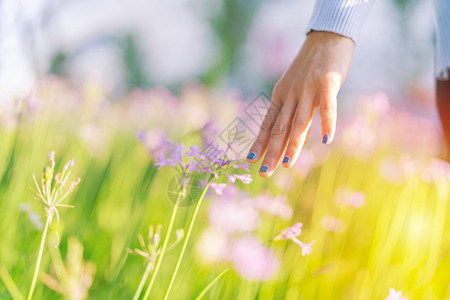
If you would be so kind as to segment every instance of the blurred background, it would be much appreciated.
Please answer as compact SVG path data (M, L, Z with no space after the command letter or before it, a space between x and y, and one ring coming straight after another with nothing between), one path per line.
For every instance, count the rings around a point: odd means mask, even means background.
M246 95L255 95L262 91L270 94L273 85L287 68L304 41L308 22L315 2L308 0L169 0L165 1L147 0L100 0L96 1L70 0L38 0L30 2L22 0L3 0L0 4L0 98L4 100L28 94L38 78L50 74L56 74L79 84L93 79L105 85L117 96L137 87L144 88L160 85L176 90L188 81L197 80L209 87L222 88L237 88ZM434 21L432 0L377 0L370 13L358 41L353 67L341 94L347 105L362 94L383 90L396 100L408 99L429 101L433 92L433 63L434 59L433 40Z
M33 173L39 178L50 151L55 150L56 169L60 170L68 159L76 159L73 175L82 179L68 202L76 207L60 209L61 221L50 228L61 237L59 249L50 239L44 253L34 299L131 299L139 285L147 260L126 250L140 248L138 233L147 236L150 225L162 224L164 234L173 205L168 199L168 186L176 172L167 167L157 170L156 159L174 140L188 146L207 146L206 140L221 137L237 119L256 132L258 123L249 121L248 108L268 94L303 44L314 0L64 0L4 0L0 2L0 219L0 299L22 299L29 289L46 215L44 204L32 198ZM173 299L193 299L221 270L230 269L207 294L207 299L384 299L393 288L411 299L450 299L450 205L450 164L440 159L446 154L434 102L434 20L432 0L377 0L368 17L357 44L353 67L339 97L338 131L333 145L322 146L319 124L312 124L312 134L293 169L280 168L269 180L257 176L259 164L250 166L251 185L237 183L225 199L208 192L173 289ZM150 299L162 299L180 249L179 245L166 255ZM314 242L311 254L307 256L291 241L272 241L278 232L298 222L303 222L302 242ZM186 228L194 207L181 207L174 228ZM242 241L246 242L237 264L223 249ZM63 258L67 272L59 273Z

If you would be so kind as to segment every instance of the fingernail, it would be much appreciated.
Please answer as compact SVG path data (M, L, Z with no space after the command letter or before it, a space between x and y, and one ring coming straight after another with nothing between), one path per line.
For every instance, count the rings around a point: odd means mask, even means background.
M323 136L322 144L323 142L323 144L327 144L329 139L329 134L327 133L326 132Z
M252 160L256 158L256 153L252 152L250 152L247 157L247 159L248 159Z
M285 158L284 156L283 163L289 163L290 161L290 159L287 155Z
M263 173L268 171L269 170L268 166L262 166L259 171L260 172L262 172Z

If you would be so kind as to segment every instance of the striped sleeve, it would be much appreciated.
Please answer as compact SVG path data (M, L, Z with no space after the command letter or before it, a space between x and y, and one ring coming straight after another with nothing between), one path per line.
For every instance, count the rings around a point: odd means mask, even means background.
M308 32L312 31L327 31L336 33L350 38L356 42L359 32L368 13L374 1L375 0L316 0L316 2L312 17L308 27Z
M447 80L449 79L450 59L450 0L435 0L435 6L437 26L436 37L436 61L435 65L436 75L437 78Z

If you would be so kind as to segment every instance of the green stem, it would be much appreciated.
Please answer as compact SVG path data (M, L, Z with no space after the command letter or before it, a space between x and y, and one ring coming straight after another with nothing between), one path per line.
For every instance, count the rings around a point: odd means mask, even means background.
M148 264L142 277L138 287L133 298L133 300L137 300L139 297L142 291L150 273L153 267L153 263L151 260Z
M14 281L7 270L6 267L0 265L0 277L4 283L7 290L10 294L14 300L20 300L24 299L24 298L21 293Z
M37 259L33 277L31 285L28 293L27 300L31 300L33 295L36 284L37 279L43 254L43 251L47 235L50 222L50 217L47 217L47 218L43 232L41 239L38 256Z
M155 268L153 272L151 277L150 282L147 288L144 296L144 300L148 299L149 295L154 283L160 267L164 256L166 251L167 246L170 238L175 218L178 208L178 200L174 205L170 218L167 230L162 246L160 254L156 262Z
M194 211L189 223L187 232L179 255L177 260L176 265L170 279L169 285L168 285L164 296L164 300L168 298L169 294L175 279L180 265L184 255L187 245L189 241L192 230L200 207L202 203L204 197L206 193L213 178L212 175L203 189L201 195L200 195L195 207Z
M195 299L195 300L199 300L203 298L213 285L230 269L227 268L220 273L207 285Z

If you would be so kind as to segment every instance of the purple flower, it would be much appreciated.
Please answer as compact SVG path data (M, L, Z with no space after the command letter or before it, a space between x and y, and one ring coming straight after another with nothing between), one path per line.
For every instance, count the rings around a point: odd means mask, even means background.
M174 143L172 146L171 158L174 163L177 164L183 165L182 158L183 160L183 153L185 149L185 147L184 146L180 144Z
M236 179L240 180L241 182L245 184L249 184L252 180L251 175L249 174L245 174L239 175L237 174L227 175L229 183L235 183Z
M154 164L158 167L158 170L162 168L164 166L169 166L174 167L175 165L171 160L166 158L163 153L159 153L157 160L158 161Z
M243 162L245 163L237 164L233 165L233 168L238 169L242 169L248 172L250 171L249 169L249 165L251 165L247 162Z
M190 147L190 151L186 152L186 156L189 157L196 157L202 159L206 156L201 152L201 151L198 145L195 145Z
M212 143L213 141L213 137L217 136L220 133L214 125L213 121L210 120L206 122L202 129L200 129L202 140L203 145L208 145Z
M164 153L170 145L167 139L167 135L163 130L159 129L153 129L151 130L138 132L137 137L144 145L147 149L151 156L156 156L160 153Z
M239 275L248 280L255 281L261 281L269 279L274 276L279 267L279 262L275 254L269 249L263 246L257 238L253 236L246 236L236 240L231 247L230 256L232 262Z
M229 182L234 183L237 179L246 184L250 183L252 180L250 174L229 174L237 168L233 167L236 165L240 168L246 164L240 164L238 160L232 160L226 157L226 152L221 150L217 145L211 145L202 151L197 145L191 146L189 151L185 152L185 147L180 144L172 143L166 153L159 153L155 164L159 169L164 166L168 166L176 168L181 173L183 177L187 178L191 176L195 173L202 173L211 174L211 180L215 181L222 175L228 176ZM213 188L220 193L219 188L223 190L224 186L222 185L217 185Z
M215 161L215 165L216 164L221 167L228 165L231 163L231 160L227 159L218 159Z
M197 170L198 166L198 164L199 164L197 160L193 159L194 160L190 160L192 161L187 165L188 169L189 172L193 172Z

